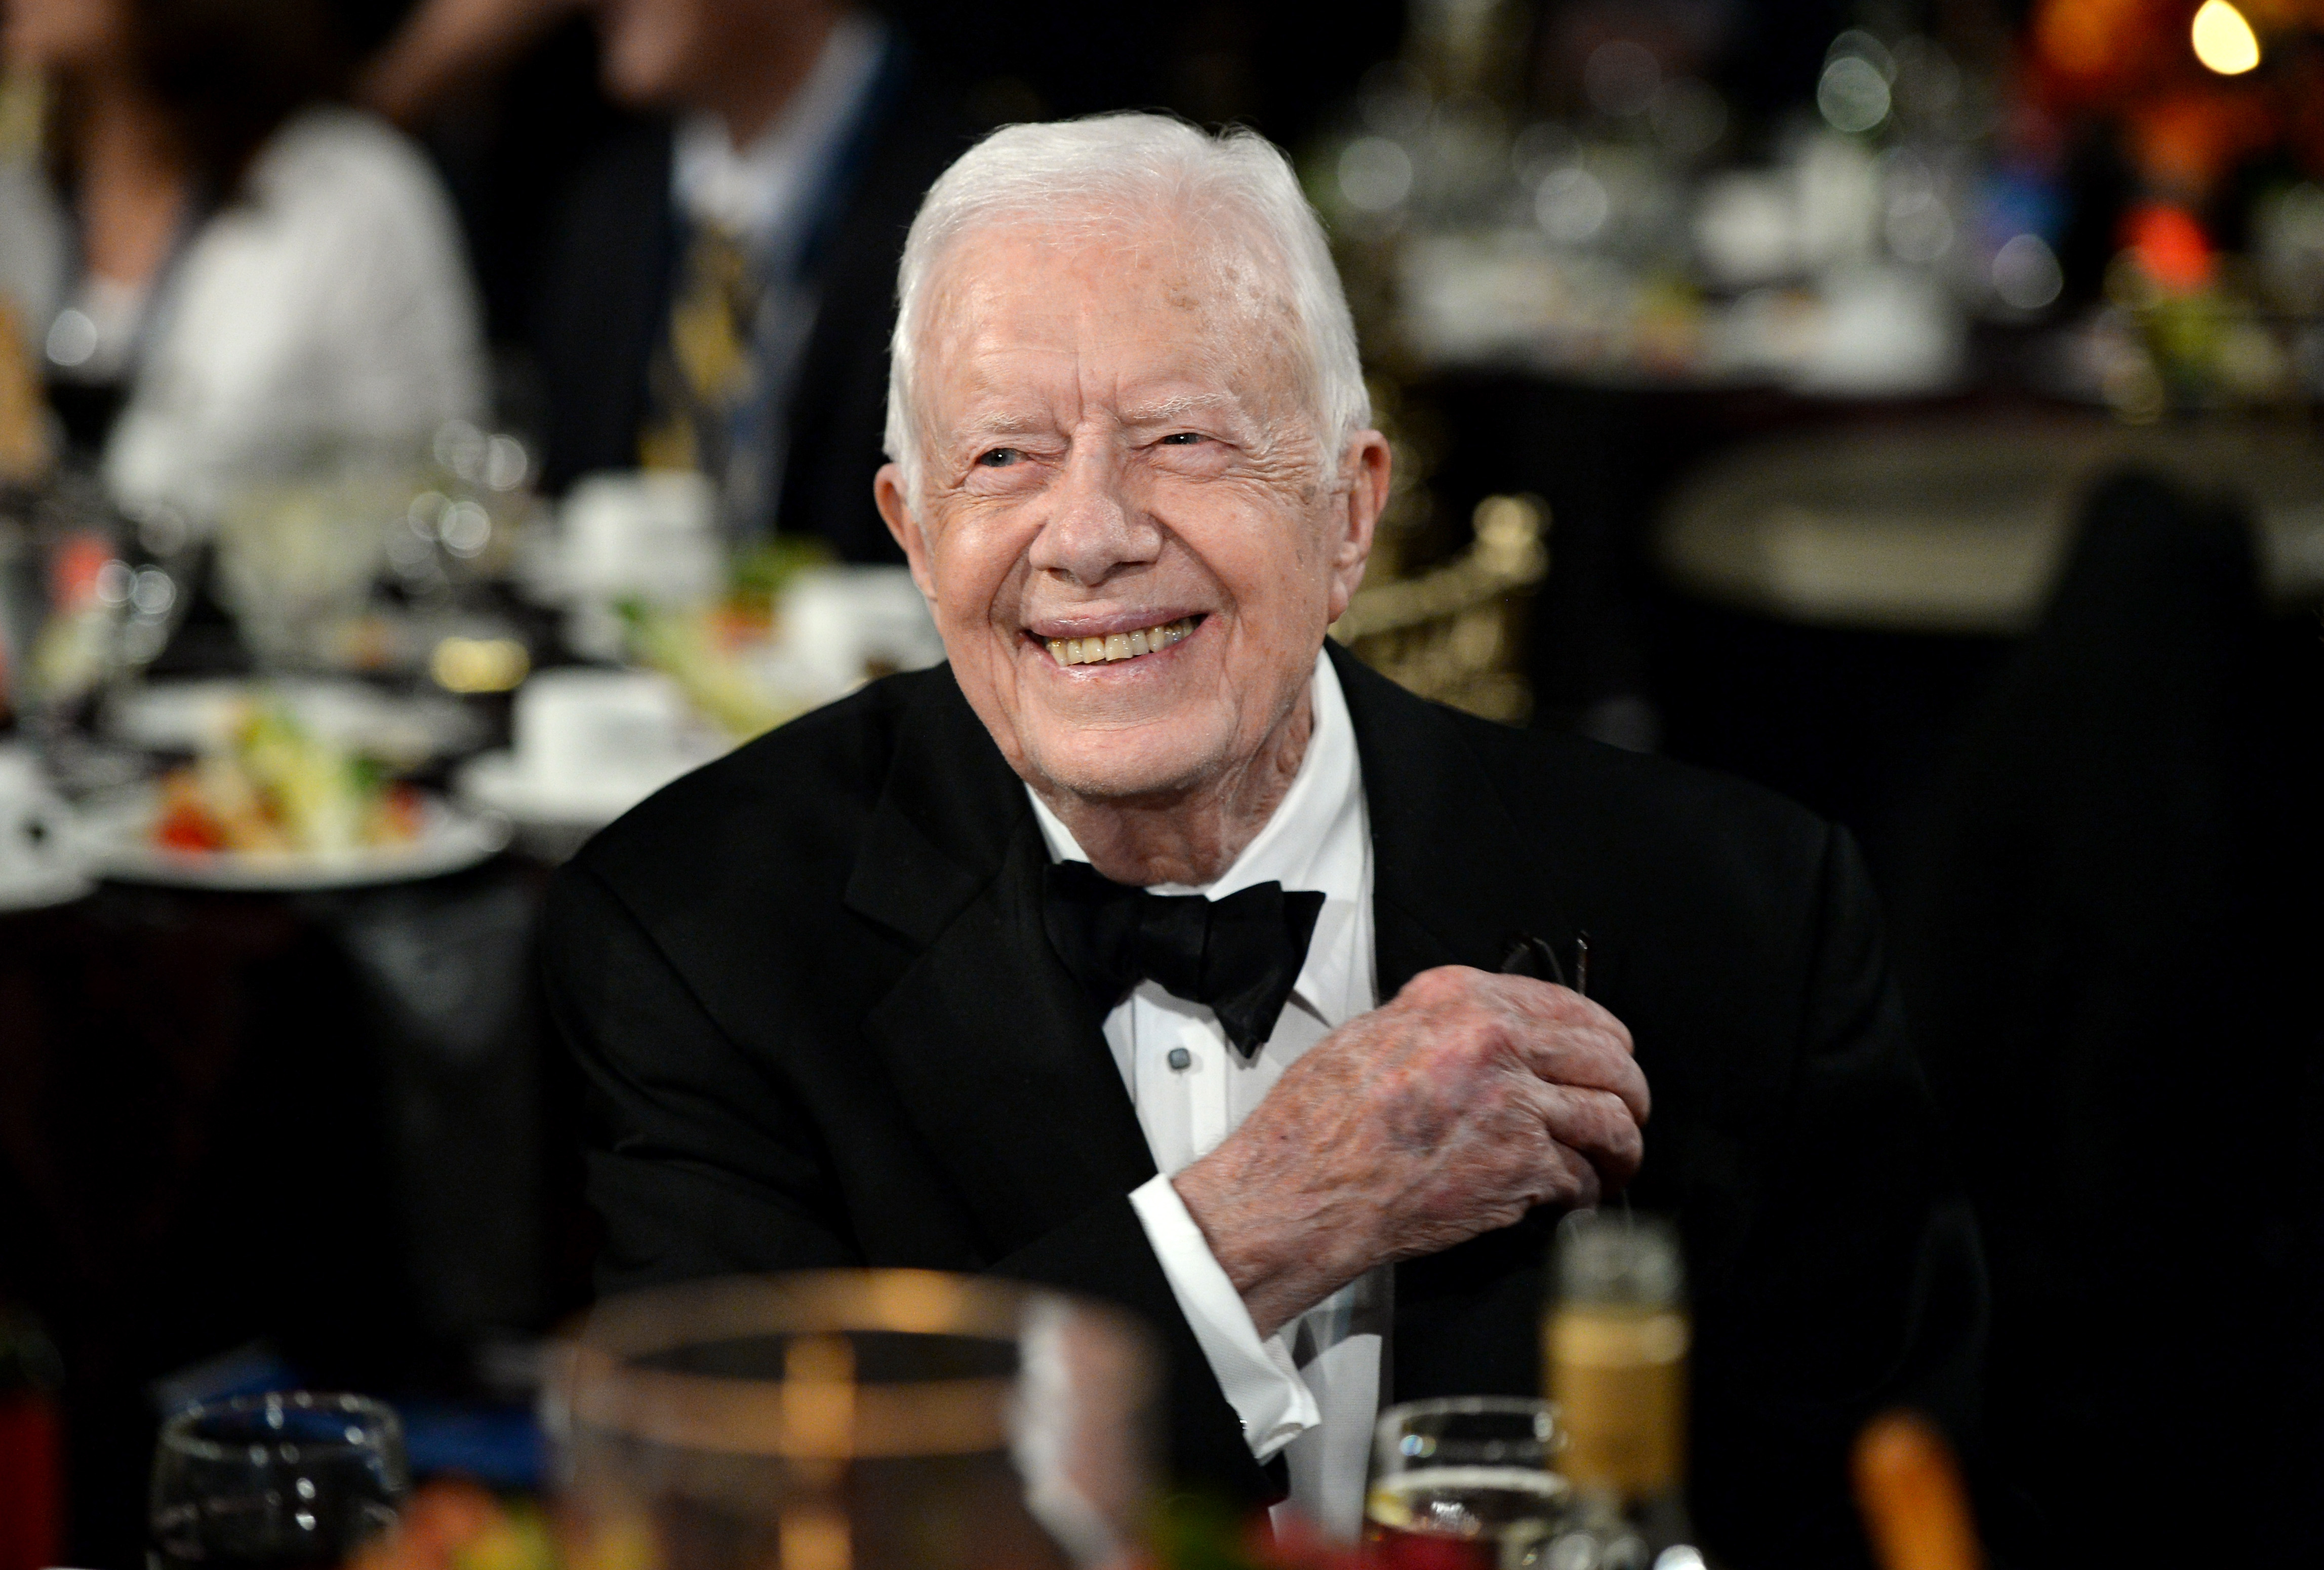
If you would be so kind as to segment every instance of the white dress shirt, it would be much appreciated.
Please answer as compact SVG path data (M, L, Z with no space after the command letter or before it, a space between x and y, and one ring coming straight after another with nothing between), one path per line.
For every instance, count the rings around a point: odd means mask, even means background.
M71 223L37 167L0 159L0 296L14 302L30 354L62 380L128 383L129 395L102 456L102 475L116 500L134 508L173 505L204 526L243 482L336 446L417 455L442 421L484 416L487 378L479 314L454 212L423 152L385 122L346 107L322 106L299 111L266 139L234 200L205 217L152 285L71 277Z
M886 31L880 21L852 14L835 23L816 63L796 94L747 146L737 150L722 118L708 113L689 114L677 125L672 164L673 194L680 210L693 222L711 224L740 240L764 262L770 250L798 242L807 210L856 115L883 58Z
M1375 1270L1265 1339L1168 1179L1217 1146L1259 1104L1295 1060L1338 1026L1378 1005L1372 912L1372 851L1352 724L1332 662L1319 653L1311 692L1314 725L1301 766L1282 802L1254 840L1215 882L1198 888L1157 884L1151 892L1222 897L1267 881L1325 895L1303 966L1270 1038L1249 1063L1231 1045L1211 1010L1143 981L1104 1020L1103 1029L1160 1174L1130 1196L1184 1315L1260 1461L1284 1454L1292 1489L1286 1506L1333 1535L1352 1539L1360 1525L1370 1430L1381 1393L1390 1271ZM1032 805L1053 857L1088 860L1065 825L1035 796Z

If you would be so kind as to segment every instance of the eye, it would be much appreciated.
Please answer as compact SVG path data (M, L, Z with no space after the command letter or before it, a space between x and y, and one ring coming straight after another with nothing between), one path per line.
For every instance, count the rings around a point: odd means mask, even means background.
M1004 448L997 448L980 454L975 461L979 466L996 467L1010 466L1022 460L1024 455L1018 449Z
M1169 434L1161 439L1161 445L1176 446L1193 446L1205 439L1200 433L1189 431L1182 431Z

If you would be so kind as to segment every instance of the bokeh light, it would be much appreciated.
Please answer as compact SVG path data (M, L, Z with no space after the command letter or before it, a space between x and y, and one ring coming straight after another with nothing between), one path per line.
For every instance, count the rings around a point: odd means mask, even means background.
M2260 63L2261 52L2257 38L2246 17L2227 0L2206 0L2193 18L2190 41L2198 60L2208 69L2221 75L2237 75L2252 70Z

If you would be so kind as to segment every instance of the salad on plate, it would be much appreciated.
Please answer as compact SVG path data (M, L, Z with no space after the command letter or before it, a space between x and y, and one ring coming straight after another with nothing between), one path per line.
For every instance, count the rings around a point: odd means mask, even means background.
M258 697L228 729L226 743L163 775L149 834L153 848L174 853L238 853L254 855L339 857L415 843L427 828L427 801L416 789L390 776L380 764L313 734L280 702Z

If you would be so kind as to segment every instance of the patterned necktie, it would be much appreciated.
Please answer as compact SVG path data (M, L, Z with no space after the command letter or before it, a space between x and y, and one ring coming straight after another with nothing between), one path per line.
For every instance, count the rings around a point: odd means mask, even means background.
M739 238L711 223L694 222L671 300L666 335L649 370L649 411L640 442L640 462L647 468L694 468L710 476L724 491L734 454L737 417L753 399L757 376L752 349L760 290L747 251Z
M1211 1007L1230 1040L1247 1061L1265 1045L1296 980L1325 897L1319 891L1286 891L1277 881L1254 885L1216 900L1199 895L1159 895L1110 882L1083 862L1063 862L1049 866L1043 920L1054 949L1103 1015L1141 980L1152 979L1175 996Z

